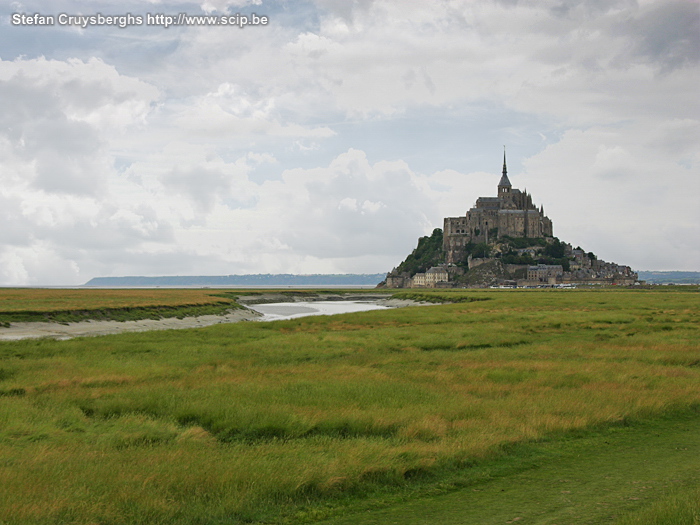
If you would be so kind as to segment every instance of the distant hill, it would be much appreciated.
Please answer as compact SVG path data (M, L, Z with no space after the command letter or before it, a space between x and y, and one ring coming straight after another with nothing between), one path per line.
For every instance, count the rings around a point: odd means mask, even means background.
M385 274L314 274L306 275L284 274L262 274L215 276L161 276L157 277L135 276L113 277L96 277L87 282L84 286L109 287L195 286L248 286L252 287L261 286L374 286L384 280Z
M648 283L657 284L700 284L700 272L686 271L638 271L639 279Z

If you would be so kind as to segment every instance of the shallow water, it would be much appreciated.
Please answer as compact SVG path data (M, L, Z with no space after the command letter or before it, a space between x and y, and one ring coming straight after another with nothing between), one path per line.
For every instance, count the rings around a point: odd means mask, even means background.
M315 315L330 315L390 308L373 302L365 301L310 301L308 302L270 303L266 304L248 305L249 308L263 314L261 321L266 321L283 320Z
M387 306L371 301L311 301L309 302L273 303L248 306L249 309L236 309L224 315L212 315L184 318L168 318L156 320L148 319L133 321L85 321L73 323L35 322L12 323L10 327L0 327L0 341L11 341L44 337L63 340L75 337L96 336L129 332L139 332L157 330L195 328L224 323L233 323L241 321L265 321L282 320L313 315L326 315L371 310L383 309L406 305L394 304ZM263 317L258 317L249 310L263 314Z

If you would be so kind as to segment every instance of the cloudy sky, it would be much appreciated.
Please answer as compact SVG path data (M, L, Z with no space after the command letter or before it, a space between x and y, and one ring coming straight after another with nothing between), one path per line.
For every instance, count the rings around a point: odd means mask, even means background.
M506 144L510 181L544 206L559 238L637 270L700 270L700 4L690 0L207 0L197 2L68 0L3 2L0 12L0 285L74 285L96 276L151 275L218 275L256 273L374 273L390 271L446 216L464 215L478 197L495 195ZM147 14L180 15L267 16L269 23L245 26L147 25ZM60 24L58 14L142 16L143 23L124 26ZM13 14L54 16L53 26L19 24Z

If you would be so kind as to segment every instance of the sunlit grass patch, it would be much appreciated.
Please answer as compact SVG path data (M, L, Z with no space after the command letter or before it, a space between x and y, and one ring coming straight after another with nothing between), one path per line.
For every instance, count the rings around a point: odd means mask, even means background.
M8 326L12 323L45 321L66 323L87 320L110 320L159 319L165 317L182 317L225 313L228 310L241 307L235 302L235 295L225 291L193 289L79 289L72 290L58 289L30 289L6 288L0 290L0 326Z
M158 306L174 306L204 304L211 304L215 302L230 302L230 298L223 297L221 291L198 289L40 289L2 288L0 292L0 312L9 312L33 311L38 312L78 310L96 310L108 308L120 308Z

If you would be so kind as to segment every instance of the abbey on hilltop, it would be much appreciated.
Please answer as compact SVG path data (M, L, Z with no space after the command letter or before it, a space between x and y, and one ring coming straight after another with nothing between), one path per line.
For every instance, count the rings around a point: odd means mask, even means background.
M416 248L404 261L391 271L380 285L392 288L442 288L495 286L510 287L573 286L586 285L635 285L638 276L630 267L607 262L597 258L592 252L585 252L580 246L575 248L553 236L552 221L545 215L543 206L537 208L527 192L513 188L508 178L504 151L503 170L496 197L480 197L465 216L444 218L444 231L436 227L430 236L421 237Z
M553 237L552 221L545 215L543 205L538 210L528 193L512 187L507 175L506 159L504 151L503 173L498 186L498 197L479 197L474 207L461 217L448 217L444 219L443 241L446 263L451 264L459 262L465 258L465 247L471 243L491 243L504 236L526 238Z

